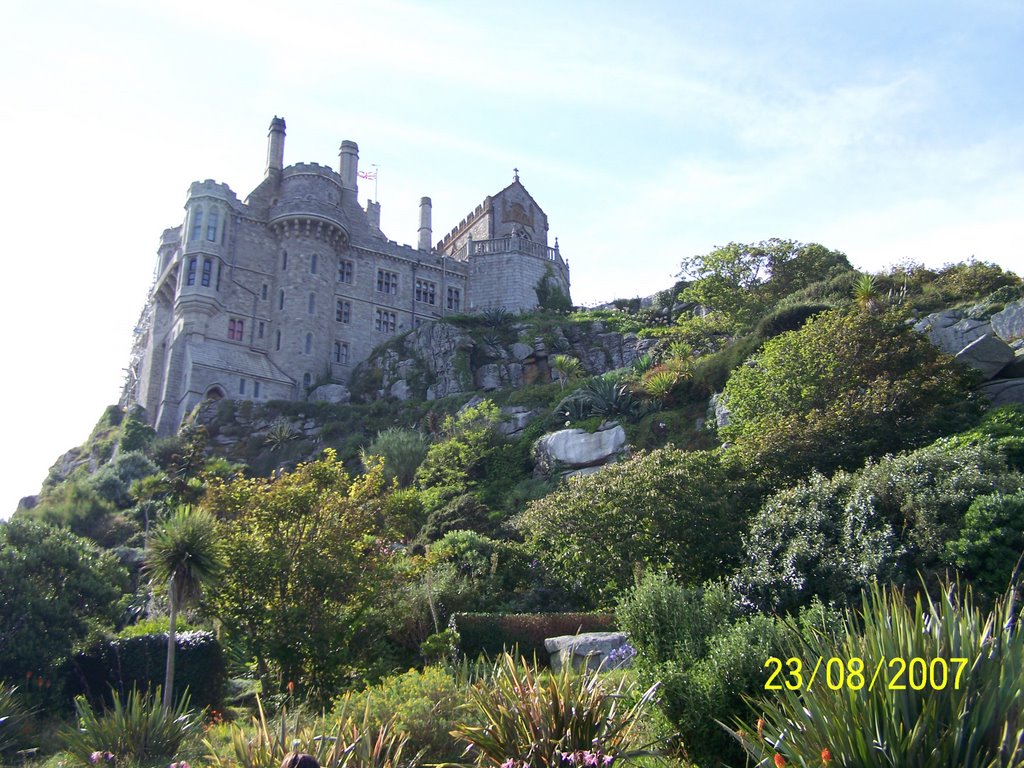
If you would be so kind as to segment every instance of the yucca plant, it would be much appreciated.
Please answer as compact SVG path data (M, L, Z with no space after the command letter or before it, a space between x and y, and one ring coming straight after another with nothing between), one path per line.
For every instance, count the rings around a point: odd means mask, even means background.
M936 601L925 592L908 603L901 589L874 586L864 595L861 611L846 614L845 627L834 640L822 635L811 637L792 653L806 665L802 682L797 686L785 667L775 695L751 703L759 718L755 726L738 723L733 731L747 753L761 765L898 766L910 768L1005 768L1024 765L1024 636L1014 629L1017 614L1011 600L1003 600L992 612L984 613L974 607L970 591L947 584ZM823 660L822 668L808 688L817 658Z
M623 697L623 682L614 690L605 689L598 671L573 672L568 664L560 673L540 672L525 660L506 653L499 657L490 679L478 681L469 692L469 705L482 725L461 724L451 733L468 744L466 755L479 767L511 765L533 768L561 768L563 760L595 761L605 765L657 754L641 744L639 725L654 696L657 686L652 686L628 710L620 707Z
M551 367L558 375L560 386L563 390L566 384L580 377L584 371L582 364L577 358L563 354L556 354L551 359Z
M658 403L663 403L671 394L673 389L680 380L679 372L665 367L661 367L648 373L643 379L641 385L644 392L653 400Z
M322 768L409 768L418 764L420 755L406 752L408 737L396 730L393 720L376 727L371 726L368 709L358 713L349 712L343 707L330 717L320 717L303 724L302 714L294 714L290 722L285 706L274 721L269 720L261 702L257 697L257 711L248 728L233 725L231 731L231 755L220 755L215 753L211 744L204 742L211 753L206 757L210 765L222 768L279 768L286 754L293 751L304 752L315 757Z
M23 703L16 687L0 682L0 753L21 746L31 725L32 713Z
M78 761L88 766L99 762L97 756L103 756L103 762L112 762L117 765L149 763L174 758L186 742L199 733L205 712L191 710L188 694L184 695L175 708L168 710L161 705L158 688L156 693L143 692L133 689L123 702L117 691L112 694L112 707L98 714L83 696L75 700L79 727L63 731L62 737L64 749Z
M874 277L868 274L863 274L855 282L853 288L854 297L857 304L863 309L869 312L876 312L880 307L880 294Z

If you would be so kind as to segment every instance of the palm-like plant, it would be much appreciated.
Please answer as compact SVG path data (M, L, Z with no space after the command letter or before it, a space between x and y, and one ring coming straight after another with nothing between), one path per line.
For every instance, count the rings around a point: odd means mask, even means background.
M875 312L880 306L880 293L874 277L868 274L863 274L857 280L854 285L854 297L857 304L866 311L871 312Z
M563 389L567 383L580 377L583 372L583 366L579 360L571 356L563 354L558 354L551 357L551 367L558 375L561 389Z
M167 582L169 595L169 626L166 671L163 692L163 708L169 710L172 704L176 635L176 623L178 611L200 596L202 586L215 580L222 566L218 538L218 523L215 517L204 510L182 506L178 508L158 526L149 539L146 555L146 568L155 583Z

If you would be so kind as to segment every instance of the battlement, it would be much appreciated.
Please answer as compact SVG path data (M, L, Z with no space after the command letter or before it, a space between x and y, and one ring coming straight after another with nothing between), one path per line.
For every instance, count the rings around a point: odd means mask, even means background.
M190 186L188 194L189 197L209 196L214 196L233 203L238 203L240 202L235 192L225 183L219 183L212 179L205 179L207 180L193 182Z
M438 242L437 249L440 250L448 245L478 218L490 208L492 200L491 196L487 196L482 203L477 206L472 212L462 219L460 223L453 228L442 240Z
M299 163L289 166L282 171L283 177L306 174L311 174L326 177L341 185L341 176L331 167L319 163L311 162L309 163Z
M160 246L173 245L177 245L180 243L182 226L179 226L168 228L163 231L160 238Z

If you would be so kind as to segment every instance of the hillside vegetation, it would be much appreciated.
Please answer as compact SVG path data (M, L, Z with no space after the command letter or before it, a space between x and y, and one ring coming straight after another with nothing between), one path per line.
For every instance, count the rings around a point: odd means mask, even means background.
M56 462L41 491L0 528L0 760L41 745L23 759L70 763L276 765L292 742L326 750L314 734L335 733L335 744L376 744L387 753L318 753L331 765L461 762L499 766L664 760L684 765L872 764L850 732L870 732L895 765L1024 765L1020 706L987 709L990 723L956 723L955 707L1009 701L1024 692L1018 631L1020 558L1024 548L1024 405L992 406L976 369L960 364L912 326L939 309L982 319L1024 302L1024 280L993 265L974 261L932 270L910 263L873 275L856 272L842 253L814 244L774 240L728 246L684 261L678 284L649 300L619 300L601 309L450 317L446 330L396 338L356 375L351 403L221 401L200 406L177 436L156 438L141 411L108 408L87 441ZM890 657L972 658L962 698L932 706L914 690L872 690L872 706L904 713L884 727L843 710L843 688L766 690L774 658L843 658L884 648ZM614 624L630 636L631 669L595 675L552 674L513 657L476 664L476 651L543 635L553 613L571 613L576 626ZM177 634L174 694L180 723L199 718L162 747L130 749L114 738L165 709L130 690L164 684L166 633ZM602 468L573 473L537 440L607 437L618 425L626 439ZM172 541L181 539L177 571L158 568L152 540ZM443 337L461 350L444 367L425 352L425 339ZM604 730L556 724L568 710L593 713ZM931 734L941 759L924 760L925 745L899 736L912 727ZM181 532L190 510L202 510L210 538ZM930 645L924 626L943 626L959 646ZM794 739L783 735L803 712L822 713ZM968 759L951 730L979 730ZM75 718L85 731L55 739L46 736ZM116 700L122 724L102 724L99 713ZM190 604L171 573L202 587ZM213 708L200 715L180 696L188 684L191 700ZM1003 370L1019 377L1021 354Z

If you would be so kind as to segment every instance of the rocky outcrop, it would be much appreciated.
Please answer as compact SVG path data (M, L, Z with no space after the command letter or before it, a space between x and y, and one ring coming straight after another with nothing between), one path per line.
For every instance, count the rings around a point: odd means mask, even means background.
M603 466L624 453L627 443L625 431L618 423L604 425L596 432L592 433L579 429L566 429L545 435L536 442L532 451L537 473L549 476L557 472L568 474L578 470Z
M729 424L730 413L724 401L724 393L716 393L711 396L709 402L707 419L713 418L718 429Z
M998 406L1019 403L1024 404L1024 378L1015 378L1013 379L1001 379L988 382L980 386L980 391L988 396L993 406Z
M311 392L308 399L317 402L340 403L348 403L351 398L350 393L347 387L341 384L326 384L318 387Z
M977 370L985 381L1017 380L1024 371L1019 355L1024 345L1024 298L1006 306L999 312L989 314L982 305L965 310L952 309L931 314L914 324L913 329L923 334L942 351L953 356L959 362ZM986 387L982 390L988 392L1003 391L1005 387Z
M544 645L549 654L552 671L557 673L570 664L576 672L582 669L593 670L600 668L605 670L628 667L633 653L620 651L628 648L627 635L621 632L590 632L573 635L558 636L544 639Z
M472 331L444 322L431 322L424 325L377 352L356 368L352 382L371 381L373 386L361 388L362 397L420 397L430 400L475 390L489 391L551 382L553 378L549 357L556 354L565 354L577 358L590 376L627 366L654 347L655 339L639 339L636 335L605 331L602 323L571 323L547 329L539 336L536 328L523 323L501 331L481 327ZM505 340L511 335L515 341Z

